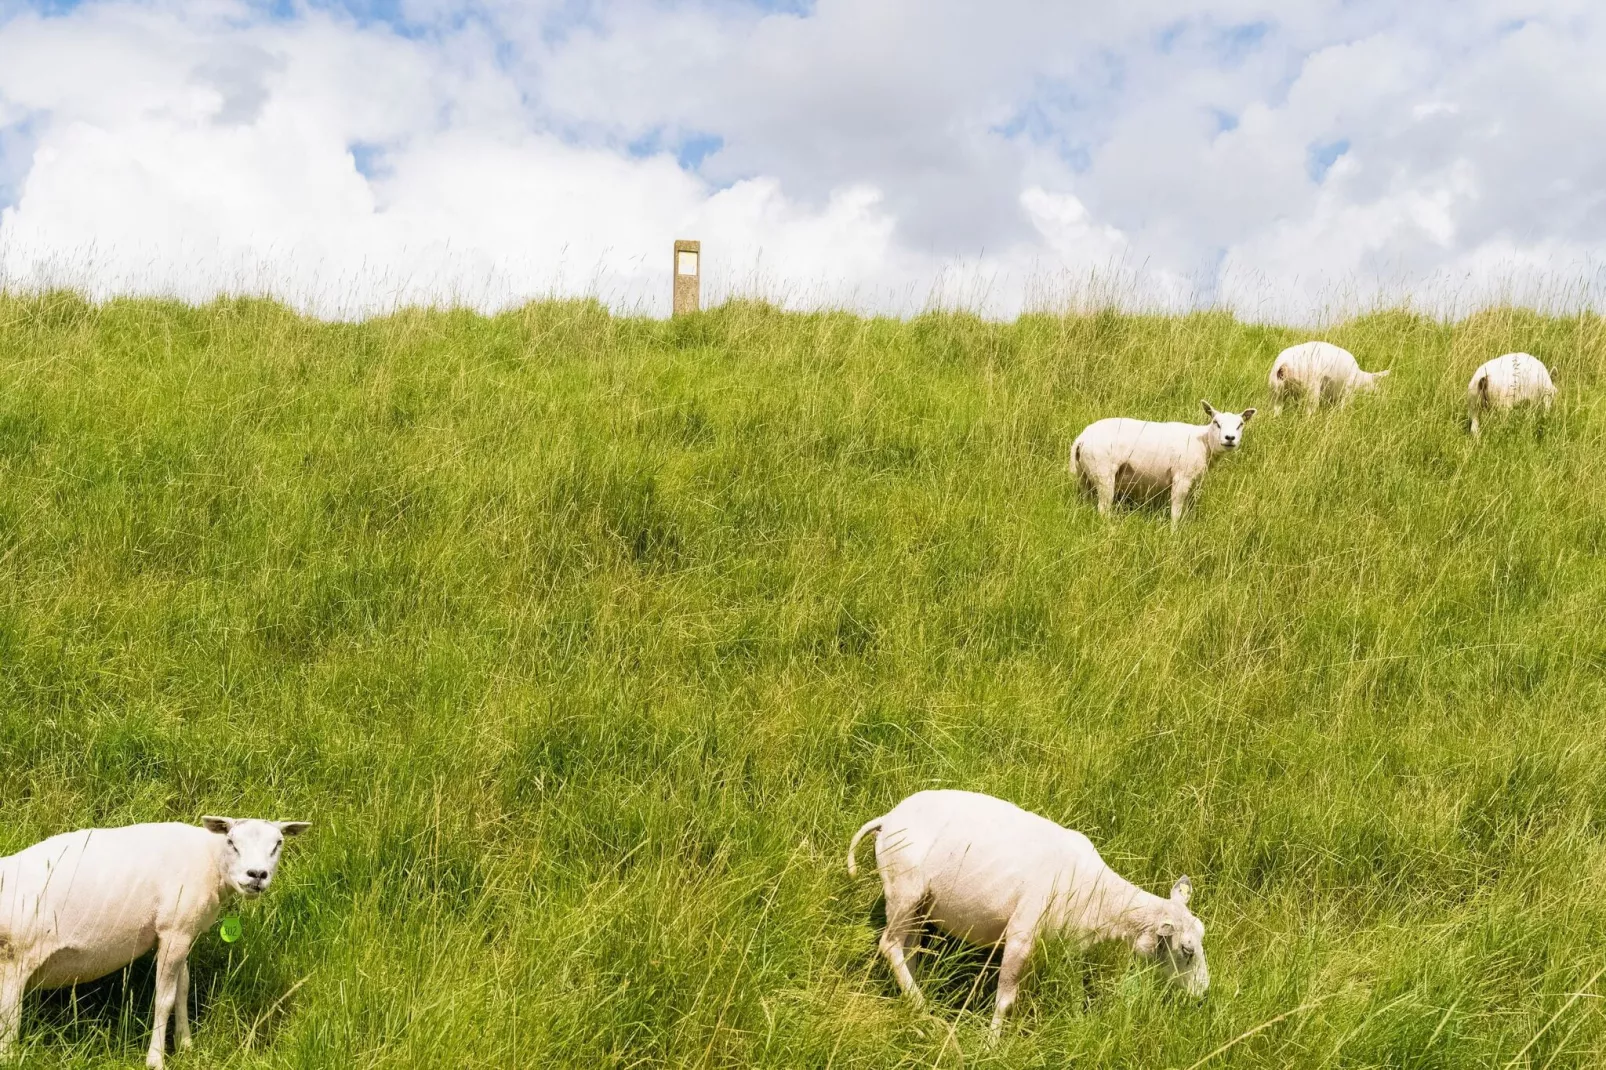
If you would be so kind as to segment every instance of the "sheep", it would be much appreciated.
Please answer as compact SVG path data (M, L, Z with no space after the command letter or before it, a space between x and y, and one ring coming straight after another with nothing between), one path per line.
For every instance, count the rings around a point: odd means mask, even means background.
M1531 354L1515 352L1492 359L1479 367L1468 384L1467 401L1471 435L1476 438L1480 435L1479 416L1488 411L1505 411L1525 403L1538 403L1547 414L1553 406L1556 388L1545 365Z
M1210 418L1209 424L1161 423L1122 418L1108 418L1091 423L1074 441L1071 453L1071 473L1096 492L1100 515L1108 513L1118 489L1123 493L1146 497L1170 491L1172 529L1177 527L1191 487L1220 453L1238 448L1244 429L1257 410L1251 407L1238 414L1219 412L1204 400L1203 409Z
M1280 415L1285 397L1291 393L1303 393L1307 413L1314 412L1325 394L1344 404L1357 391L1369 392L1376 389L1378 382L1390 374L1390 370L1368 372L1361 370L1354 356L1347 350L1327 342L1309 341L1284 349L1276 358L1271 368L1268 380L1273 400L1273 415Z
M919 1008L924 1001L906 960L923 920L931 920L948 933L973 944L1003 948L990 1038L997 1040L1007 1011L1016 998L1021 972L1039 936L1057 932L1084 947L1110 939L1127 943L1139 957L1161 964L1192 997L1202 996L1210 985L1203 945L1204 925L1187 907L1193 886L1186 875L1176 880L1167 899L1156 896L1123 879L1107 866L1086 836L995 797L960 790L924 790L907 797L889 812L865 823L850 840L847 859L849 877L857 875L855 852L862 838L875 831L875 853L885 895L886 925L878 944L904 994Z
M156 823L76 831L53 836L0 861L0 1058L19 1039L22 998L29 989L61 987L89 981L120 969L154 947L156 951L155 1019L146 1062L150 1068L162 1068L169 1016L173 1017L178 1049L191 1047L187 1005L189 982L187 956L196 939L215 921L223 905L237 896L250 900L265 891L274 877L284 839L310 828L309 823L205 816L200 827L182 823Z

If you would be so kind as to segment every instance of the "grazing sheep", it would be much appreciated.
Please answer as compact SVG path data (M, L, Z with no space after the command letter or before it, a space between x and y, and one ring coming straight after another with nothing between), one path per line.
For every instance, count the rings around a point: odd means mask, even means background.
M1375 391L1378 382L1390 374L1390 370L1368 372L1361 370L1354 356L1347 350L1327 342L1310 341L1287 348L1278 355L1271 368L1268 380L1273 400L1273 415L1281 415L1283 402L1289 394L1303 394L1307 413L1314 412L1325 395L1344 404L1355 391Z
M1071 451L1071 471L1096 492L1100 514L1108 513L1117 492L1140 498L1170 492L1172 528L1176 529L1191 487L1220 453L1239 447L1244 427L1257 411L1252 407L1238 414L1217 411L1205 400L1202 407L1210 419L1209 424L1161 423L1122 418L1108 418L1094 422L1077 437Z
M1467 396L1471 435L1480 436L1480 415L1492 411L1507 411L1520 404L1537 402L1547 414L1553 405L1556 390L1546 366L1531 354L1509 353L1489 361L1479 367L1469 382Z
M176 1043L181 1050L191 1046L187 1007L189 980L187 956L195 940L215 921L223 904L237 895L252 899L264 891L273 879L284 838L304 831L310 824L206 816L201 827L180 823L143 824L109 829L88 829L57 835L0 860L0 1056L14 1045L19 1034L21 1005L25 991L84 983L120 969L154 947L156 951L155 1021L146 1063L151 1068L162 1067L168 1019L174 1017Z
M958 790L927 790L911 795L886 814L864 824L850 840L847 872L856 877L855 851L863 836L876 831L875 852L885 894L886 927L878 943L904 993L920 1007L924 1002L905 958L923 920L930 920L949 933L974 944L1003 947L992 1031L995 1040L1017 992L1021 972L1039 936L1057 932L1083 946L1110 940L1125 942L1141 957L1162 964L1191 996L1204 995L1210 980L1202 943L1204 925L1186 908L1192 891L1188 876L1179 877L1167 899L1142 890L1110 870L1087 837L997 798Z

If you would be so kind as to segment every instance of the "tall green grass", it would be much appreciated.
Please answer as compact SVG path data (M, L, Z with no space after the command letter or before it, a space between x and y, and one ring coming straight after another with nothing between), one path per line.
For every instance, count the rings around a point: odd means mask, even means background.
M313 820L234 946L209 935L194 954L198 1067L458 1066L1055 1067L1585 1067L1606 1059L1606 374L1606 322L1495 309L1453 325L1386 312L1323 333L1394 376L1348 409L1270 418L1264 376L1277 350L1308 335L1223 315L1027 317L1003 326L949 313L898 322L737 304L673 322L613 318L593 303L542 303L500 316L414 311L353 325L311 322L266 301L88 303L52 293L0 302L0 854L74 827L227 813ZM843 870L849 833L912 791L933 785L993 792L1087 832L1122 873L1156 891L1190 873L1215 980L1208 1000L1189 1004L1121 951L1044 947L1002 1045L982 1048L993 987L985 956L934 938L916 964L934 1005L912 1012L876 954L879 884ZM1232 410L1261 405L1242 452L1217 462L1176 536L1161 509L1127 508L1102 521L1065 471L1071 437L1099 416L1197 419L1200 398ZM150 1027L149 967L30 1000L23 1031L28 1065L76 1067L136 1064ZM1466 379L1483 359L1516 348L1540 355L1562 391L1549 422L1501 421L1474 447L1460 417Z

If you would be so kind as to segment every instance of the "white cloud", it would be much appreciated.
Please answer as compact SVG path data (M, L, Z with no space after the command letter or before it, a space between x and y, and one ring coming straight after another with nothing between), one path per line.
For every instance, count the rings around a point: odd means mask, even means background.
M671 240L702 238L708 296L757 292L792 302L908 312L936 299L979 304L997 315L1069 294L1099 272L1123 299L1169 305L1219 301L1252 315L1296 320L1401 294L1439 308L1542 287L1596 303L1606 228L1606 18L1581 0L1437 0L1403 9L1387 2L1042 4L1027 0L820 0L804 14L769 11L733 0L443 3L406 0L406 24L362 23L332 8L302 8L287 20L230 0L90 3L53 16L0 5L0 279L204 298L220 290L268 290L323 314L356 314L405 302L454 299L490 308L549 293L595 293L619 307L666 310Z

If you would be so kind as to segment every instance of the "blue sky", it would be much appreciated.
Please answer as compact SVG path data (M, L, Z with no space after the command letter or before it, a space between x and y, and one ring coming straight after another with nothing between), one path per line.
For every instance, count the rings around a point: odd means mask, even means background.
M1407 7L1378 0L1109 4L950 0L527 0L262 3L0 0L0 273L14 285L64 281L107 293L140 289L199 296L224 288L264 288L328 314L353 314L399 300L459 300L490 307L549 292L594 292L618 306L662 311L662 251L676 237L702 237L711 290L761 293L786 302L908 312L934 300L975 304L1003 316L1096 274L1150 305L1223 304L1266 318L1311 319L1342 301L1478 299L1499 289L1598 277L1606 224L1603 214L1606 17L1575 0L1434 0Z

